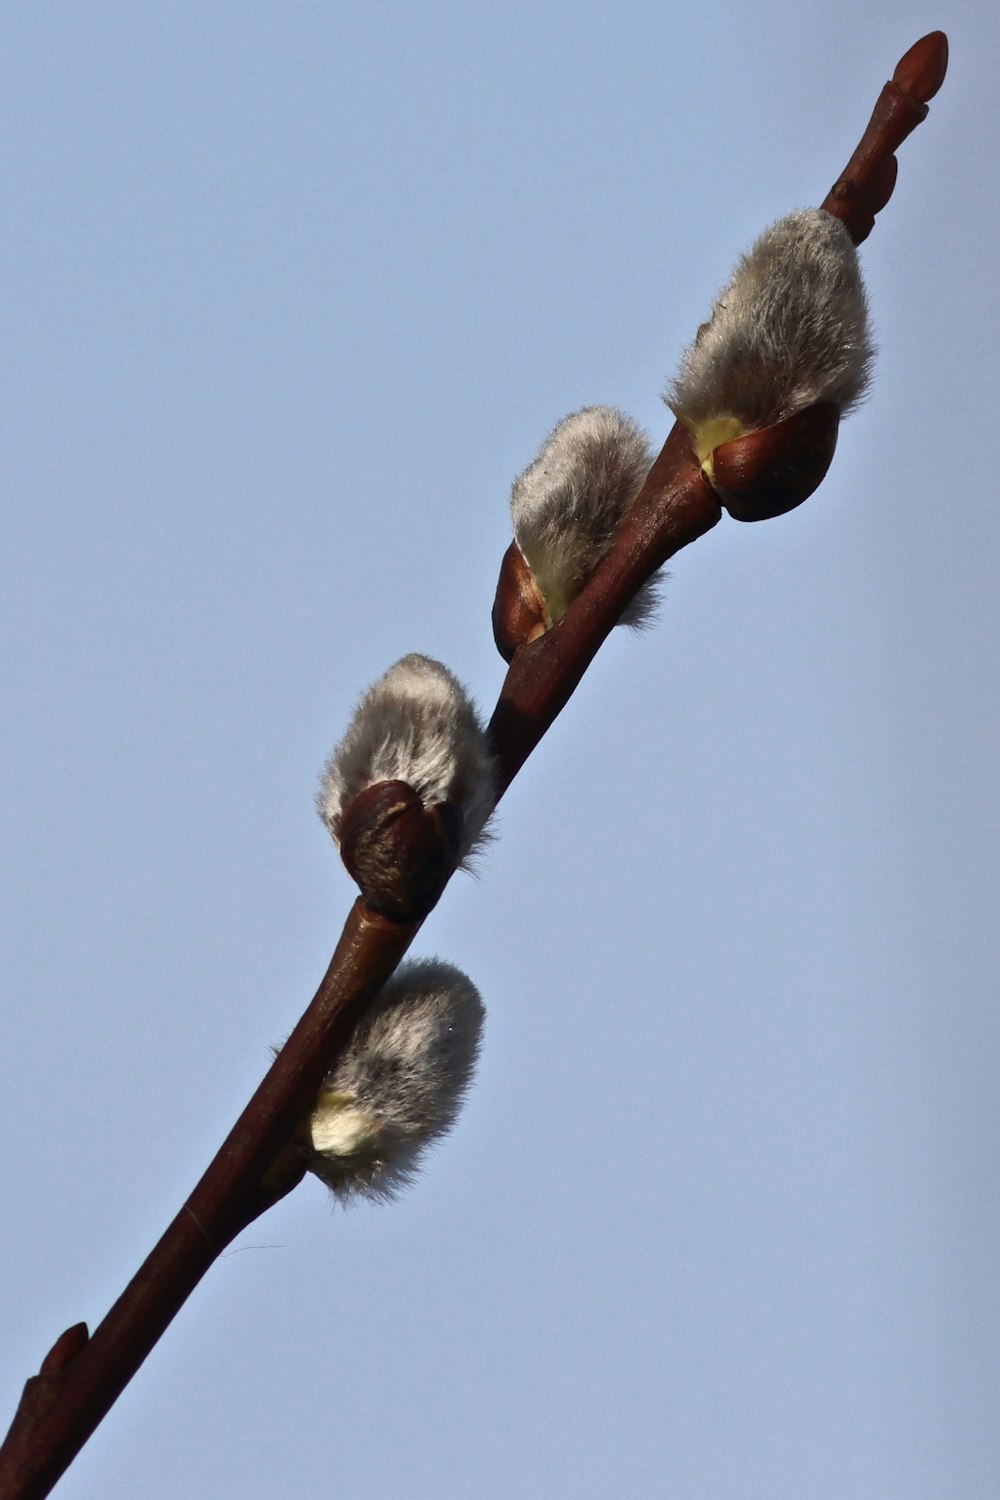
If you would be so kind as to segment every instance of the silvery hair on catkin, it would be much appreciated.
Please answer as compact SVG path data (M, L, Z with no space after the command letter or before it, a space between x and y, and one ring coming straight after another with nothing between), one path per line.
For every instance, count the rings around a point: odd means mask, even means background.
M386 1200L413 1178L423 1151L452 1128L471 1082L479 1052L485 1012L477 989L459 969L438 960L409 961L390 979L363 1016L347 1046L323 1084L311 1121L312 1168L343 1202L359 1196Z
M591 576L633 503L653 462L647 436L629 417L609 406L586 407L564 418L548 436L536 459L513 482L511 502L514 536L553 622L557 621ZM637 627L647 623L656 608L655 582L651 580L634 598L619 622Z
M427 806L453 801L462 811L462 828L458 859L464 863L482 839L495 804L493 762L475 707L460 683L441 663L415 652L401 659L362 695L346 732L325 767L317 797L318 812L338 844L342 813L355 796L377 782L399 780L408 783Z
M664 397L671 409L693 430L718 417L734 417L750 431L770 425L818 402L834 402L846 413L863 398L869 382L874 353L869 330L867 302L856 250L843 223L821 209L790 213L766 230L737 264L729 283L715 301L711 317L682 358L680 372Z

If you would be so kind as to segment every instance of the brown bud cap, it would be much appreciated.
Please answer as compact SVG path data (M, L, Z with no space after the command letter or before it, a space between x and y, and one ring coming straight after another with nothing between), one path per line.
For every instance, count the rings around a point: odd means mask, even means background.
M348 871L357 882L366 905L375 912L400 922L422 921L436 903L455 868L461 843L462 813L454 803L447 802L427 807L409 784L395 779L373 784L354 797L342 813L339 832L341 856Z
M755 521L773 518L794 509L812 494L824 478L834 455L841 411L835 403L825 402L816 404L784 420L725 442L715 449L702 467L732 518L742 521Z
M551 622L530 568L517 543L513 541L505 553L501 567L492 615L494 637L498 650L505 661L510 662L519 647L536 639L550 628Z
M934 31L925 36L912 46L898 63L893 75L892 82L902 93L915 102L925 104L939 91L946 75L948 59L948 43L946 34L940 31Z

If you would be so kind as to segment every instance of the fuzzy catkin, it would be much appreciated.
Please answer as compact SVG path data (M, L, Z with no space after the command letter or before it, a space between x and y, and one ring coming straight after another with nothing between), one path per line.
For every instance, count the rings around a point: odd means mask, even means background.
M835 402L845 414L861 401L869 383L874 354L868 323L868 308L857 252L843 223L821 209L790 213L766 230L737 264L730 281L714 303L712 314L682 358L680 370L664 397L673 412L695 432L723 419L735 419L734 431L764 428L818 402Z
M586 407L564 418L548 436L536 459L513 482L511 503L514 534L553 624L559 619L583 587L608 548L637 495L653 462L648 438L630 418L612 407ZM656 608L656 581L651 579L639 592L623 614L620 623L638 627L648 622Z
M440 662L414 652L399 661L362 695L343 739L336 746L324 770L317 796L317 811L338 844L342 813L355 796L376 782L398 780L408 783L428 807L450 801L459 807L463 816L458 861L465 864L486 836L486 827L495 805L494 769L486 738L472 701L456 678Z
M312 1171L326 1182L342 1202L361 1196L384 1201L412 1180L423 1151L451 1129L470 1084L478 1055L485 1012L477 989L461 971L437 960L409 961L390 979L359 1023L350 1042L322 1087L311 1121Z

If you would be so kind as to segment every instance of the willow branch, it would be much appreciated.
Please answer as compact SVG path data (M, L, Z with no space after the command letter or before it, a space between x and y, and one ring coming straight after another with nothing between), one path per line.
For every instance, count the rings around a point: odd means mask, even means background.
M307 1125L321 1083L344 1047L356 1021L401 961L423 921L401 922L377 914L357 900L316 995L194 1191L92 1336L81 1322L64 1331L29 1381L0 1453L0 1500L43 1500L128 1383L208 1268L239 1233L301 1181L307 1166ZM676 552L711 529L723 514L718 496L705 477L684 426L676 424L613 544L561 621L544 635L515 649L489 728L502 794L572 694L594 656L639 588ZM858 148L822 206L844 222L856 244L865 238L896 183L895 150L927 113L927 102L941 85L948 59L944 33L933 32L910 49L883 90ZM771 443L798 442L790 422ZM819 417L826 463L834 449Z

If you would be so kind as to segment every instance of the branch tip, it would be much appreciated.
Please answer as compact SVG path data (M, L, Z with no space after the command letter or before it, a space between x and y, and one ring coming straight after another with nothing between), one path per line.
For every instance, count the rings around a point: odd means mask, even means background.
M904 95L914 103L925 105L938 93L946 75L949 51L947 35L942 31L938 30L927 34L912 46L898 62L891 81Z

